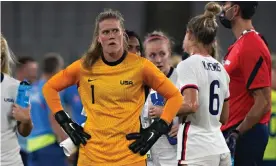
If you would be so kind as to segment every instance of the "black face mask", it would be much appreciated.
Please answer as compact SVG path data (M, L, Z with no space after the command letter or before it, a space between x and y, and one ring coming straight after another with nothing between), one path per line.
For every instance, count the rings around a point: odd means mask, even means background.
M227 13L223 10L219 16L220 23L226 28L230 29L233 27L231 25L231 21L230 20L226 18L225 13Z

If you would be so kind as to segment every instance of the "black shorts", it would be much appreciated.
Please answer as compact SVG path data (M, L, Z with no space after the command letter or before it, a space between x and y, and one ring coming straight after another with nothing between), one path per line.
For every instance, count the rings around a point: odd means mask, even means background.
M234 159L234 165L237 166L262 166L263 158L264 153L267 145L269 136L268 127L266 124L256 124L256 125L246 132L239 137L237 141L235 154ZM230 128L225 131L223 131L224 136L227 137L230 131L231 131L237 127L239 125L235 125L235 126Z

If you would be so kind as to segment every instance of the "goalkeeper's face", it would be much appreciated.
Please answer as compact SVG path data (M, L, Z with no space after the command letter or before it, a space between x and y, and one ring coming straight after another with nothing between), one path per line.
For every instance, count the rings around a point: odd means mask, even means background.
M99 23L99 33L98 42L102 44L101 45L103 49L104 52L109 53L116 53L122 49L123 49L124 45L124 32L120 23L119 20L115 19L106 19Z

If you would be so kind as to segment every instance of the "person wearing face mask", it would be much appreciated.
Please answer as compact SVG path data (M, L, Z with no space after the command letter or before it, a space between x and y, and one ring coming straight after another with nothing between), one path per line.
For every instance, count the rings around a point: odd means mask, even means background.
M271 100L270 96L271 92L271 59L269 50L266 42L262 36L254 29L252 22L252 18L259 3L255 1L242 2L238 1L233 2L227 1L222 4L223 11L219 17L221 24L226 28L231 29L236 39L235 43L229 47L227 55L224 58L224 66L230 77L230 92L231 96L229 100L230 104L229 121L221 127L233 158L234 157L234 166L248 166L261 165L264 153L268 140L268 124L271 112Z
M80 146L79 151L78 166L98 165L113 166L146 166L146 154L156 141L164 134L169 133L169 125L172 121L180 107L183 99L179 91L169 79L150 61L133 53L127 52L127 44L124 26L124 19L121 13L110 9L106 9L97 16L95 23L95 28L91 46L81 59L74 62L65 69L56 74L47 81L43 88L44 97L56 120L63 129L69 136L75 145ZM72 85L78 85L78 89L84 109L87 115L87 119L84 128L73 121L63 109L58 92ZM143 130L140 127L140 116L145 100L145 95L146 87L150 87L158 92L167 100L159 120L152 123L147 129Z
M145 39L144 45L145 51L145 57L158 67L171 81L173 83L176 85L177 78L177 74L175 69L171 65L170 60L172 52L172 42L163 32L159 31L154 31L148 35ZM177 144L176 146L177 141L176 136L177 138L178 128L179 124L178 117L175 117L171 126L170 132L166 135L161 136L151 149L151 153L150 153L152 161L153 166L177 166L177 161L176 156ZM156 119L160 118L164 107L165 102L164 97L154 90L151 89L149 95L147 99L147 103L148 107L145 108L143 117L146 119L149 119L149 124ZM147 163L150 164L150 162Z

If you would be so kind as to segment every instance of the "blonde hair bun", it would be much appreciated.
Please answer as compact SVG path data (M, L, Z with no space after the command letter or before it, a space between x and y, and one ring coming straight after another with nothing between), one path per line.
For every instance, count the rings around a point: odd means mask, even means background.
M221 5L216 2L210 2L205 5L205 10L204 15L209 16L207 17L211 17L213 18L220 13L221 13L222 10Z

